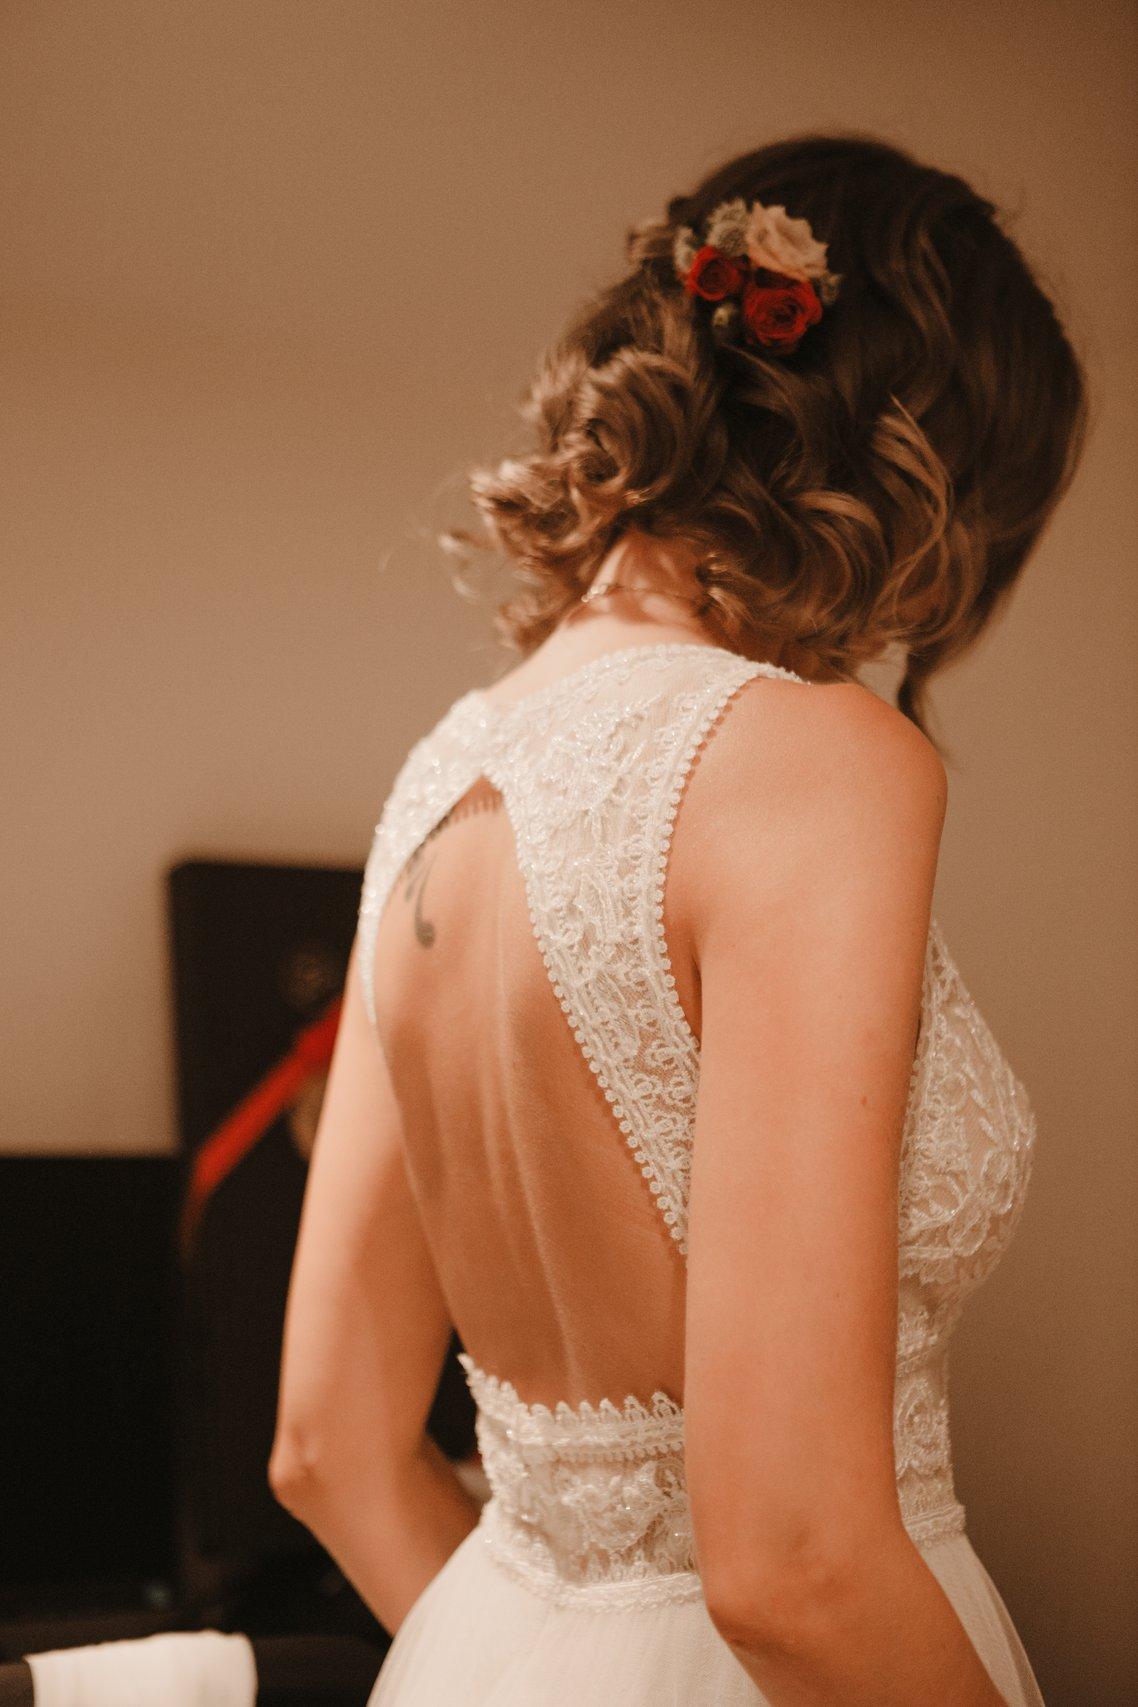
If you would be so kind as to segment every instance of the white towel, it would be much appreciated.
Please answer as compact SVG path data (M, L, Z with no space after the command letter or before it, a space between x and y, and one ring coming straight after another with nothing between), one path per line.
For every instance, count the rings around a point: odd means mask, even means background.
M255 1658L247 1637L206 1631L189 1633L169 1633L24 1656L33 1674L36 1707L254 1707L257 1684Z

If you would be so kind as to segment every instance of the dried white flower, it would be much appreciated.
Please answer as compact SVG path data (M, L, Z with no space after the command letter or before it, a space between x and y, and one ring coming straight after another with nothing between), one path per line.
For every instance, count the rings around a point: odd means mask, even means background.
M700 246L692 227L685 226L680 228L676 235L673 246L673 259L677 273L682 277L686 276L694 260Z
M746 252L749 211L742 197L719 203L708 218L706 242L733 257L742 257Z
M838 294L842 276L828 271L821 274L814 283L823 306L829 306L834 302Z
M717 304L711 316L711 324L713 336L717 342L722 342L731 336L740 323L740 312L737 303L728 301Z

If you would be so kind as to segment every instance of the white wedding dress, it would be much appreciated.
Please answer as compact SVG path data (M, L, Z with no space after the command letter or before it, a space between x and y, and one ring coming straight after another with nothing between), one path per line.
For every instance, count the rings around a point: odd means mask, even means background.
M701 1595L685 1488L682 1337L687 1200L700 1048L677 992L665 932L665 877L674 828L695 766L715 762L714 735L741 693L770 693L770 678L802 678L701 642L663 642L603 654L507 706L476 690L462 696L408 755L382 811L368 863L360 909L358 971L405 1116L406 1162L441 1285L462 1340L490 1496L479 1523L422 1592L398 1630L369 1707L650 1707L759 1707L764 1698L712 1625ZM896 1478L904 1522L1010 1707L1042 1700L1008 1610L969 1541L953 1482L946 1371L949 1338L967 1297L993 1269L1013 1232L1028 1181L1035 1124L1025 1093L965 987L934 916L928 936L920 1030L911 1073L898 1206L900 1290L894 1420Z

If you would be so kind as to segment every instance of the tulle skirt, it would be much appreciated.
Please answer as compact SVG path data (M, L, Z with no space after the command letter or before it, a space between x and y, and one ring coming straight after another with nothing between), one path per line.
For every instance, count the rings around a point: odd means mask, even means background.
M629 1607L554 1605L509 1575L490 1556L476 1526L423 1591L400 1626L369 1698L368 1707L619 1707L762 1707L766 1700L715 1629L702 1599ZM965 1533L956 1533L920 1549L948 1597L1008 1707L1044 1707L1031 1667L1004 1602Z

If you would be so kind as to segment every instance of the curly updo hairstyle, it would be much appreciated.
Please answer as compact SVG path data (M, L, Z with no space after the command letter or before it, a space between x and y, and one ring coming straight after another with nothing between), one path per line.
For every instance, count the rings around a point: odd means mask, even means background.
M773 144L732 160L628 234L628 271L583 307L543 361L521 409L537 439L531 452L471 476L471 492L484 524L481 538L454 531L443 537L452 550L479 544L502 550L516 571L513 596L496 611L496 629L517 651L531 651L574 605L622 530L687 541L699 552L709 620L722 637L777 651L785 641L841 676L896 643L907 658L897 704L925 733L925 690L934 671L969 647L1007 594L1074 470L1084 433L1085 395L1081 368L1052 305L990 203L959 177L921 164L895 147L859 136L810 135ZM808 222L841 280L840 294L792 354L716 341L708 317L685 291L672 258L677 230L701 230L713 207L734 198L775 205Z

